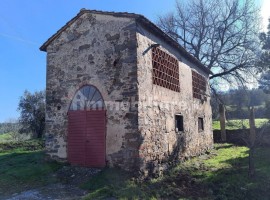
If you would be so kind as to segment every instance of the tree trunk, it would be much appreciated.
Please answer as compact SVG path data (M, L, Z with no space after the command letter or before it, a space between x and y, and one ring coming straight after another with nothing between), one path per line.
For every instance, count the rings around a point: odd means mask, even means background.
M41 131L37 128L32 132L33 134L33 138L38 139L42 138L42 132L39 132Z
M255 118L254 113L254 107L252 107L251 109L250 107L250 112L249 123L250 127L249 144L249 149L250 147L249 154L249 177L252 178L255 176L255 172L254 155L255 148L256 136Z
M222 142L226 142L226 135L225 122L226 118L225 117L225 110L223 104L220 104L219 107L220 120L221 136L221 140Z
M255 170L254 153L255 149L253 146L251 149L250 147L249 154L249 173L248 171L249 178L253 178L255 175Z
M40 130L37 134L37 138L40 138L38 139L42 138L42 132Z
M38 139L42 138L42 132L41 125L39 125L39 128L38 126L36 133L37 131L37 138L40 138Z

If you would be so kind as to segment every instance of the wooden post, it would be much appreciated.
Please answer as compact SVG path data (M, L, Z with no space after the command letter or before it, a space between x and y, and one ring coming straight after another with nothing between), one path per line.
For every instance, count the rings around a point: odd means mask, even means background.
M226 121L225 114L225 110L223 104L219 104L219 108L220 120L221 136L221 140L222 142L226 142L226 136L225 121Z
M254 107L251 107L250 110L249 124L250 126L249 142L248 147L249 145L249 177L252 178L255 176L254 156L255 147L256 137L255 117L254 114Z
M256 135L255 119L254 112L254 107L251 107L250 110L250 116L249 120L250 130L249 140L250 142L250 146L254 146L255 145Z

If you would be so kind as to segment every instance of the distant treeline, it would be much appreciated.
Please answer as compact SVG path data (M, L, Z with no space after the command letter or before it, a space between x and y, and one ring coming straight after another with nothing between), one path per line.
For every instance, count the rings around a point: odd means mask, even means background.
M255 117L258 118L270 118L270 95L265 93L260 89L255 89L249 90L243 89L239 88L241 89L226 91L228 92L219 93L218 96L220 99L224 104L226 108L226 118L229 119L246 119L250 116L249 115L248 107L253 106L255 107ZM219 103L215 97L216 96L212 95L211 104L212 105L213 119L215 119L219 118Z
M12 123L0 123L0 134L12 132L18 132L20 124L19 123L15 123L16 122Z

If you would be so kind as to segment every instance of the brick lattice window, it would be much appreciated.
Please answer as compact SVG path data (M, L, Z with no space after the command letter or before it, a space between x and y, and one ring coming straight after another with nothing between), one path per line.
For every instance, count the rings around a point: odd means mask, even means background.
M178 60L173 57L160 49L161 48L153 48L152 51L152 55L153 75L153 84L158 85L176 92L180 92L179 75L179 71Z
M194 71L192 71L192 81L193 93L193 97L199 99L201 99L201 96L206 93L206 81L205 77Z

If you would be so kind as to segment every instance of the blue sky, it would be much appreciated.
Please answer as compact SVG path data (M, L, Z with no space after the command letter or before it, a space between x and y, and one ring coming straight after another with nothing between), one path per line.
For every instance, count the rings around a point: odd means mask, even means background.
M17 108L19 98L26 89L32 92L45 89L46 65L46 53L39 51L39 47L53 34L69 20L75 16L79 11L82 8L110 11L132 12L142 14L154 22L159 14L164 14L173 10L176 0L88 0L1 0L0 3L0 96L0 122L13 118L17 118L19 115ZM257 0L264 1L269 3L269 0Z
M45 89L45 81L46 53L39 51L39 47L53 34L69 20L75 16L81 8L111 11L116 11L133 12L142 14L154 21L157 15L173 9L174 5L174 0L163 0L157 3L157 0L136 0L132 1L122 0L56 0L1 0L0 3L0 96L0 123L11 118L15 118L19 116L17 109L19 98L27 88L30 92Z

